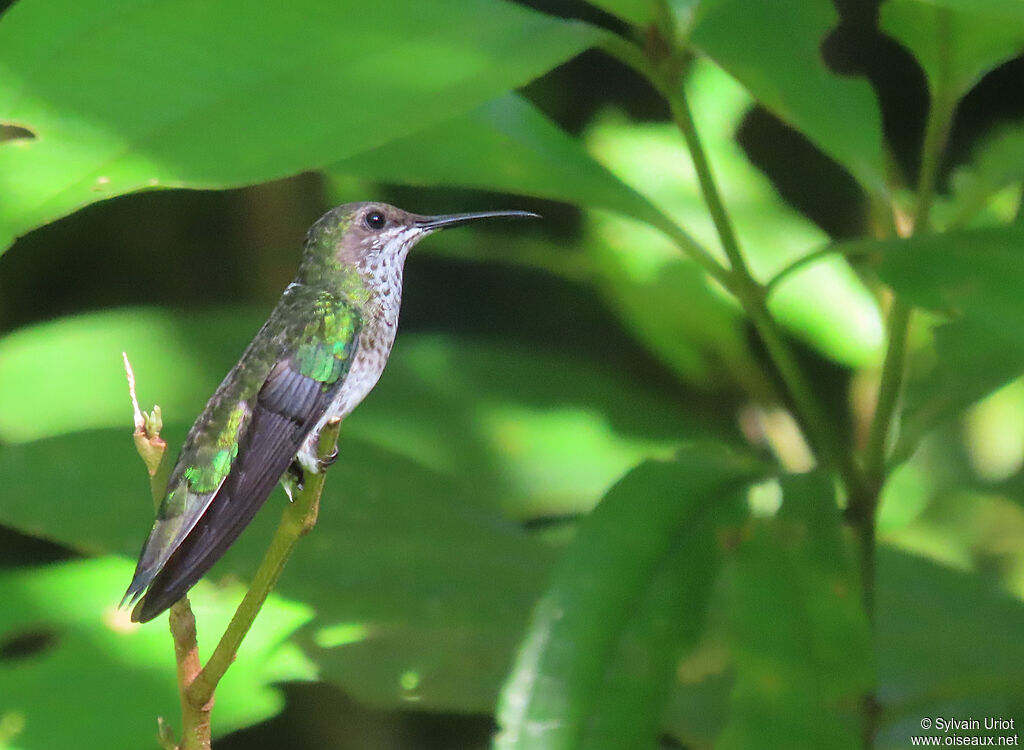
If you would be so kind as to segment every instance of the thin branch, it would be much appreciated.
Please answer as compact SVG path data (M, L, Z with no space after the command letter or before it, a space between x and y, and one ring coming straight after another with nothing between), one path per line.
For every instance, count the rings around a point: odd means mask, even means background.
M196 622L187 595L170 607L169 624L173 639L182 716L182 738L177 750L211 750L211 711L216 687L235 658L238 649L280 575L298 540L312 529L316 523L326 470L308 478L306 486L286 508L270 546L246 594L205 667L201 667L196 636ZM154 503L159 505L166 492L166 473L160 470L167 445L159 436L160 412L156 406L151 414L140 412L135 394L135 380L128 358L123 355L134 414L136 445L149 473ZM335 453L341 421L336 419L328 422L318 438L318 457L324 460ZM171 731L161 717L158 738L162 747L175 747Z
M836 430L831 429L829 418L767 306L766 288L756 281L747 266L715 181L681 83L677 81L675 86L667 86L670 107L690 151L703 195L719 234L722 245L730 261L734 284L732 289L750 317L791 397L797 418L822 460L839 473L850 494L859 492L862 484L860 471L851 454L842 443Z
M735 279L733 274L709 251L673 220L658 211L658 222L656 227L665 233L683 253L692 259L725 288L735 293ZM621 37L609 34L601 45L605 51L636 71L647 80L667 99L668 93L661 75L653 63L638 46Z
M202 706L210 701L219 682L235 658L238 649L252 625L255 618L283 570L299 539L310 531L316 524L326 471L321 471L313 476L307 475L305 486L285 509L275 534L244 598L207 663L188 688L187 697L191 706ZM341 419L329 420L321 432L318 445L318 457L324 461L333 454L336 448Z
M781 283L797 272L809 266L835 256L851 258L868 255L869 251L864 250L855 246L848 250L839 245L830 245L802 256L781 269L764 284L766 296L770 297Z
M169 627L173 638L176 663L179 698L182 710L182 739L180 750L211 750L211 714L213 702L212 696L206 701L200 704L192 703L188 697L188 692L201 670L201 664L197 642L196 622L188 597L184 596L172 605L169 612Z
M898 297L894 297L889 313L888 327L888 344L881 375L875 412L870 428L864 456L864 468L868 491L852 495L848 507L850 520L859 537L862 600L870 625L875 626L876 559L877 555L877 512L880 494L887 476L890 437L899 419L899 402L907 369L907 345L913 313L912 307ZM922 161L910 234L928 233L938 173L946 146L956 104L955 92L951 89L948 48L951 40L950 17L949 12L940 12L939 34L940 58L943 62L933 91L922 149ZM874 747L880 713L877 696L872 692L864 697L863 747L867 750Z
M667 98L673 118L682 133L693 162L703 197L734 275L748 281L753 279L740 248L731 220L726 209L697 130L695 122L681 80L666 84Z
M897 409L906 368L906 353L908 332L912 317L912 308L897 297L891 305L888 328L889 340L879 387L878 400L865 451L865 471L872 483L879 484L884 479L891 433L898 418ZM950 86L948 54L941 57L945 62L942 66L933 91L922 148L922 158L911 232L915 235L930 232L930 220L939 169L948 138L956 106L955 95ZM949 14L944 12L940 14L939 36L940 47L946 52L950 42Z
M192 706L186 698L186 692L201 667L197 644L195 619L187 596L172 605L169 617L169 626L174 646L177 678L183 725L181 750L210 750L210 701L199 707ZM138 453L146 465L154 507L158 509L166 492L167 477L164 460L168 445L160 436L162 421L160 409L156 405L150 413L142 412L139 408L135 387L135 377L127 354L122 352L123 360L133 408L134 440ZM173 746L172 732L161 716L158 720L158 739L163 747Z

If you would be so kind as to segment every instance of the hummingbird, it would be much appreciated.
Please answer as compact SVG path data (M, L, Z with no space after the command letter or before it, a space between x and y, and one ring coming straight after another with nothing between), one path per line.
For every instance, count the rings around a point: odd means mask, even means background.
M223 554L253 518L279 480L291 498L306 476L323 471L337 455L323 461L316 456L319 432L329 419L346 417L376 385L389 358L396 335L402 294L404 264L411 248L423 237L442 229L494 218L539 218L533 212L510 210L431 216L416 215L382 202L342 204L326 213L308 230L297 275L286 289L267 320L216 390L189 432L173 468L155 522L141 552L133 578L121 603L133 605L132 622L148 622L181 598Z

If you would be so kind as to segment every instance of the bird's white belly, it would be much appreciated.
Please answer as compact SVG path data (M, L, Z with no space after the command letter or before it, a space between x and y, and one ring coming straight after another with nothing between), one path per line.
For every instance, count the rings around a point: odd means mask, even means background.
M311 473L318 473L321 467L317 455L317 443L320 431L328 420L336 417L343 419L354 410L375 386L382 374L390 354L394 341L396 325L384 323L376 332L364 331L360 345L348 372L331 405L320 418L296 455L297 459L304 470Z

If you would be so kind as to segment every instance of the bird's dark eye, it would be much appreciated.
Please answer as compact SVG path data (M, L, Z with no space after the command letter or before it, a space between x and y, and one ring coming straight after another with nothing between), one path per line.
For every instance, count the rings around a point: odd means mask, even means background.
M374 210L367 213L364 218L365 223L371 230L379 230L385 227L386 219L382 212Z

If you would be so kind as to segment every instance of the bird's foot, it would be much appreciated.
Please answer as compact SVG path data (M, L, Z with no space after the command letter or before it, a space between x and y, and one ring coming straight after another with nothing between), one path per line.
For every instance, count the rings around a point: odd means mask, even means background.
M338 448L336 445L328 456L318 459L319 465L321 469L325 469L336 463L339 453Z
M296 492L301 492L304 486L304 472L298 461L292 461L287 470L281 482L290 502L294 502Z

